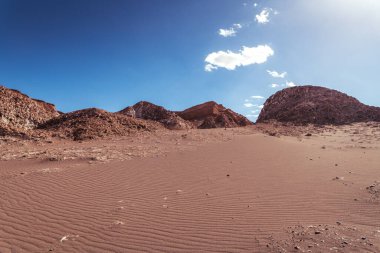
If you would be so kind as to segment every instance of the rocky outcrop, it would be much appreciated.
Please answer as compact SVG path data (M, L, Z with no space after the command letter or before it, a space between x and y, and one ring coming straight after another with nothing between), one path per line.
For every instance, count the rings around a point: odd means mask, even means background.
M213 128L228 127L226 128L243 126L252 125L253 123L243 116L235 112L230 109L225 108L224 106L213 101L210 101L187 109L181 112L177 112L178 115L184 119L192 122L199 128Z
M129 106L124 109L118 112L121 114L134 118L136 118L136 113L133 107L131 106Z
M64 114L56 118L50 120L40 126L39 129L48 131L52 133L54 137L69 138L75 140L82 140L93 139L110 136L126 136L141 130L146 131L153 131L161 128L161 125L155 122L137 119L124 115L116 113L112 113L96 108L89 108L91 109L86 109Z
M257 121L259 123L264 122L268 122L272 120L282 122L291 122L297 124L317 124L321 125L330 124L339 125L357 122L380 121L380 108L365 105L354 98L338 91L322 87L314 86L299 86L282 90L274 94L266 101Z
M137 118L156 121L162 123L166 128L174 130L187 129L193 128L192 123L188 122L177 115L173 112L165 109L164 107L153 104L145 101L141 101L132 106L135 113L135 117ZM123 110L117 113L124 114L129 113L131 109L128 107Z
M33 99L27 96L16 90L9 89L2 86L0 86L0 135L7 135L11 133L21 133L35 128L39 125L55 117L59 116L59 113L56 109L54 105L40 100Z

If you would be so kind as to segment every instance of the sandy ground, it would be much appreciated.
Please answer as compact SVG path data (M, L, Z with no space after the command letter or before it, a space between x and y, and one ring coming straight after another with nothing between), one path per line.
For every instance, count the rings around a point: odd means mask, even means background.
M163 131L152 134L125 138L90 141L80 143L60 140L38 141L17 141L13 139L0 139L0 252L285 252L380 252L380 124L356 124L351 126L316 128L302 128L261 125L247 128L179 131Z

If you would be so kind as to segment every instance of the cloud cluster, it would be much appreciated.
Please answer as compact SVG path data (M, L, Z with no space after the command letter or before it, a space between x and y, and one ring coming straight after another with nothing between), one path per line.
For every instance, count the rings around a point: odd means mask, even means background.
M279 84L273 83L269 86L272 88L284 87L283 88L293 87L297 86L295 83L290 81L291 82L286 81L285 84Z
M286 81L286 82L285 86L288 87L294 87L297 85L295 83Z
M259 23L261 24L265 24L269 22L270 21L269 16L270 18L270 14L272 11L272 9L268 8L264 8L260 13L255 16L255 20Z
M269 86L271 86L271 88L275 88L279 87L279 84L273 83Z
M250 111L249 114L244 115L249 118L257 118L259 115L261 111L261 109L265 106L263 105L259 105L249 104L249 107L247 108L252 108L254 109Z
M276 71L272 70L274 71L267 70L268 74L275 78L285 78L285 77L287 74L287 72L284 72L280 73Z
M260 105L249 103L245 103L244 106L248 108L258 108L254 111L259 111L259 108L261 110L262 109L264 105Z
M250 109L250 110L249 114L246 114L246 117L251 118L257 118L259 115L261 111L261 109L265 106L261 104L254 104L253 100L254 101L260 100L264 99L264 97L259 95L254 95L249 98L250 99L245 99L245 103L243 104L246 108Z
M233 26L227 29L219 29L219 32L218 32L220 36L225 37L229 37L236 36L237 30L241 29L242 27L242 25L240 24L233 24Z
M270 46L266 45L260 45L256 47L247 47L243 46L242 50L236 53L228 50L226 51L222 51L214 52L208 55L205 59L206 65L204 70L210 72L219 68L224 68L228 70L234 70L238 67L243 66L247 66L253 64L261 64L267 61L269 57L274 55L274 51Z

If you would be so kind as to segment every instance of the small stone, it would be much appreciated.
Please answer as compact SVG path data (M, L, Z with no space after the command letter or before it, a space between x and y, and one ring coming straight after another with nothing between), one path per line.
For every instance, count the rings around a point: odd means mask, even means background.
M225 176L230 177L230 175L228 174Z
M304 135L308 137L312 136L312 134L311 133L307 133L307 134Z
M319 231L315 231L315 234L321 234L321 232Z

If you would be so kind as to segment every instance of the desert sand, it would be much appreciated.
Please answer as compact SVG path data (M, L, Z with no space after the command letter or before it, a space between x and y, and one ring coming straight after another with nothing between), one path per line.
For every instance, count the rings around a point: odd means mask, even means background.
M2 138L0 142L0 252L229 252L380 252L380 123L359 123L340 127L294 127L262 124L235 129L198 129L171 131L166 130L135 136L78 142L63 140L36 141Z

